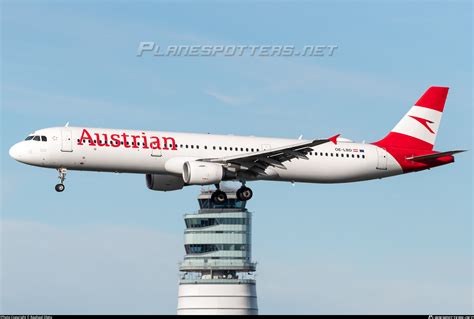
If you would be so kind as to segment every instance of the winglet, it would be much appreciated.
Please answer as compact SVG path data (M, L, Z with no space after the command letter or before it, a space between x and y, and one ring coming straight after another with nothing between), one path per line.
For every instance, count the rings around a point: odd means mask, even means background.
M337 145L337 138L342 134L339 134L335 135L327 139Z

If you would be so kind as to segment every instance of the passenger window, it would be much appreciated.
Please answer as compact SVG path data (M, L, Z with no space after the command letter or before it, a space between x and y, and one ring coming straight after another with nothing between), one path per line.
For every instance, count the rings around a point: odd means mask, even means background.
M234 150L232 149L234 148L230 147L230 151Z
M227 151L227 147L224 147L224 150Z
M354 158L354 154L352 154L352 158Z
M243 148L241 146L240 150L243 151Z
M33 140L36 141L40 141L40 136L34 136Z
M361 155L357 155L357 158L361 157L359 156Z
M188 148L188 145L185 145L186 148Z
M196 148L199 149L199 145L196 145Z
M339 155L340 154L336 153L336 157L339 157Z
M254 152L254 150L255 149L251 148L251 152Z
M47 140L47 137L45 136L41 136L41 140L44 142L48 141Z
M325 153L325 156L328 156L328 153Z
M362 158L365 158L365 155L362 155Z
M216 150L216 148L217 147L213 146L213 150Z
M249 150L247 147L246 149L247 153Z
M191 145L192 150L194 147L194 145Z
M204 147L207 151L207 146L205 146Z
M222 150L222 148L223 147L219 146L219 150Z

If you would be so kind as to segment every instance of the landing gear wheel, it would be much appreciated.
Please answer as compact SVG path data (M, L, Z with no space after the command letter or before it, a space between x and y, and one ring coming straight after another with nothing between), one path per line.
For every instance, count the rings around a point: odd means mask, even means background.
M58 173L59 183L55 186L55 190L58 192L63 192L65 188L64 183L64 181L66 178L67 169L63 168L59 168L57 169Z
M251 199L253 195L253 193L251 189L247 187L243 186L239 189L238 189L236 194L238 199L242 201L247 201Z
M55 190L58 192L60 192L64 191L65 187L64 184L58 184L55 186Z
M211 196L211 200L216 204L222 204L227 200L227 196L226 193L220 190L216 190Z

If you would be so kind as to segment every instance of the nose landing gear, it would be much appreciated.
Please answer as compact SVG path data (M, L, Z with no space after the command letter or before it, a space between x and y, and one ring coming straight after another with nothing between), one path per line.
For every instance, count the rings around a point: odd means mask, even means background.
M61 182L56 185L55 184L55 189L57 192L61 192L64 191L65 187L65 185L63 184L66 177L67 170L64 168L58 168L57 170L59 175L58 177L60 181Z

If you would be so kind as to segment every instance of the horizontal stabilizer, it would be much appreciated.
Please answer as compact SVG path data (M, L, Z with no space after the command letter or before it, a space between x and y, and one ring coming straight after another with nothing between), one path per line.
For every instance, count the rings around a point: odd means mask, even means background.
M438 158L446 156L450 156L459 153L467 151L465 150L455 150L453 151L448 151L444 152L436 153L425 155L409 157L408 156L407 160L417 161L420 162L437 159Z

